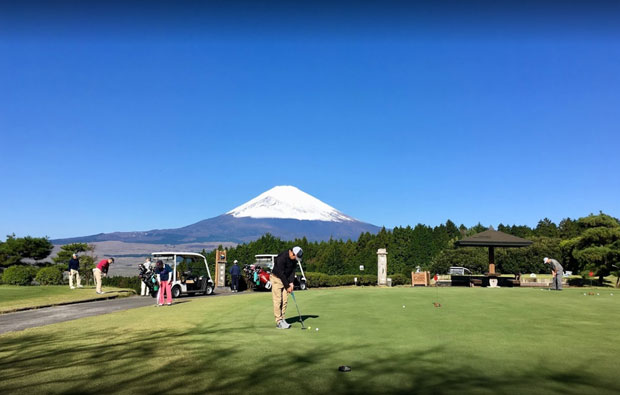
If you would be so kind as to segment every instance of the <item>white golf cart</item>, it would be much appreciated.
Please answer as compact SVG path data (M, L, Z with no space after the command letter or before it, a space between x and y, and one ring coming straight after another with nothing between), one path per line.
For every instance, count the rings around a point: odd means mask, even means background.
M198 294L211 295L214 291L214 284L205 257L199 253L187 252L153 252L151 261L156 262L160 260L169 265L172 269L171 293L173 298L177 298L183 294L193 295Z
M275 259L278 255L270 254L260 254L255 256L255 265L260 266L264 268L268 268L270 272L273 270ZM307 289L306 280L305 274L302 267L301 262L297 261L302 276L295 275L294 287L300 290L304 290Z

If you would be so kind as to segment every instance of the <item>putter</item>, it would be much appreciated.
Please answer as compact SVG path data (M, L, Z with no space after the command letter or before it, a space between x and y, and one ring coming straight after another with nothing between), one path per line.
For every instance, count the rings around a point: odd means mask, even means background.
M301 324L302 328L300 329L304 330L307 329L304 324L299 308L295 297L294 292L291 292L291 294L295 303L297 309Z

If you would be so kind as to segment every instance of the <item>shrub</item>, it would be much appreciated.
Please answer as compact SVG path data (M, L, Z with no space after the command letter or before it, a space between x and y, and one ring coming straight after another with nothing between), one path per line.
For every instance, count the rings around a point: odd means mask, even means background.
M355 278L357 278L357 285L363 285L368 286L377 284L377 275L354 275L350 274L340 275L332 275L316 272L305 272L306 276L308 287L332 287L352 285L356 285ZM395 274L388 277L392 278L392 285L398 285L409 284L410 282L409 278L402 274Z
M17 266L12 266L6 269L3 274L3 281L5 284L16 285L30 285L38 270L34 267L30 266L15 265Z
M120 288L126 288L135 290L138 295L141 289L140 280L137 276L131 277L113 276L115 277L102 277L102 286L110 286Z
M389 276L392 280L392 284L395 285L410 285L411 283L411 278L405 275L401 274L394 274L390 276Z
M61 285L63 282L63 276L61 268L54 266L45 267L40 269L36 275L35 280L41 285Z
M306 275L307 285L309 287L323 287L327 286L327 278L330 277L326 274L317 272L306 272L305 275Z
M573 286L579 287L583 287L585 283L585 282L584 278L573 277L568 279L568 285Z

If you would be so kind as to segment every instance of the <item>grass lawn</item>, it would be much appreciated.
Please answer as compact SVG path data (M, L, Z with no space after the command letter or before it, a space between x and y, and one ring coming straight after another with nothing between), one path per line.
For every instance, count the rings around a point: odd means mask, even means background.
M78 288L73 290L66 286L16 286L2 285L0 288L0 313L8 312L23 308L48 306L49 305L92 299L101 299L116 295L123 296L131 295L136 293L132 290L108 287L103 288L105 294L101 295L95 294L95 287L90 287Z
M288 315L293 326L290 330L277 330L273 321L270 294L254 293L196 299L184 298L171 307L147 307L0 335L0 393L175 393L258 394L291 393L329 394L333 393L484 394L620 394L619 368L620 292L612 297L613 289L569 289L559 292L538 289L436 288L384 288L366 287L299 291L296 296L309 330L301 331L292 298ZM339 365L351 365L349 374L337 371ZM436 309L432 303L438 300L442 306Z

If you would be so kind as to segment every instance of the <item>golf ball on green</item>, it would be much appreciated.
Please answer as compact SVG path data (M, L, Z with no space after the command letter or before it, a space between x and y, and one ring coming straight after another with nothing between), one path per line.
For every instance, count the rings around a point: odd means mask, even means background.
M318 327L314 330L319 331L319 328Z
M404 308L405 308L405 305L401 306Z

